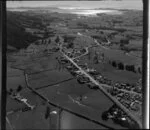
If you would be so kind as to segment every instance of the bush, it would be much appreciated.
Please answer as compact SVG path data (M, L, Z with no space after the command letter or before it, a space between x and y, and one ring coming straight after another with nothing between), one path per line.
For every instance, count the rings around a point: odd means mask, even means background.
M119 62L121 63L118 63L118 69L123 70L124 70L124 66L123 63Z
M103 112L102 115L102 119L106 121L107 119L108 121L108 115L107 117L108 114L107 113L109 112L105 111L107 112Z
M16 91L19 92L22 90L22 86L20 85L19 85Z
M137 72L135 70L135 66L133 65L126 65L126 67L125 67L127 71Z
M112 64L113 67L117 67L117 65L115 61L113 61Z

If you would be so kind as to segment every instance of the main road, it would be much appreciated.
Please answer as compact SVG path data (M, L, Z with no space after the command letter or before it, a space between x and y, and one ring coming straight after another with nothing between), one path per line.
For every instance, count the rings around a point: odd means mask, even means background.
M60 51L66 59L70 61L75 67L79 69L80 72L90 79L90 81L94 83L95 85L99 86L99 89L112 101L124 111L129 117L135 121L136 121L140 128L142 128L142 124L141 123L134 114L133 114L125 107L115 98L110 95L102 86L103 85L98 82L85 71L79 66L78 67L77 63L74 62L73 59L72 59L65 54L62 50L62 43L60 46Z
M92 36L83 35L82 33L78 32L77 35L87 37L94 40L95 43L99 46L100 46L105 49L110 49L106 47L101 45L96 39L91 37ZM107 44L110 44L111 43L107 38ZM104 44L104 43L103 42L103 44Z

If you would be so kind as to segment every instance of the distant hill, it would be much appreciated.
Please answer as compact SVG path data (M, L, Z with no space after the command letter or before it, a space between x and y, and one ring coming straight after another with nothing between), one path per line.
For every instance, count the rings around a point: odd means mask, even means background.
M24 22L23 17L20 16L20 14L13 12L9 12L8 10L7 15L7 44L11 46L16 48L17 49L25 48L32 42L38 39L38 37L32 35L32 34L25 32L25 30L21 23L23 23Z

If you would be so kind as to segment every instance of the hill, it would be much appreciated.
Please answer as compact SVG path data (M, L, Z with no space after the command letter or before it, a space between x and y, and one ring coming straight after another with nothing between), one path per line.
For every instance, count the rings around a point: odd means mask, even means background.
M23 24L20 24L24 22L23 18L22 20L19 13L17 13L7 12L7 44L18 49L25 48L32 42L36 41L38 38L37 36L33 36L33 35L25 31L25 28L21 25Z

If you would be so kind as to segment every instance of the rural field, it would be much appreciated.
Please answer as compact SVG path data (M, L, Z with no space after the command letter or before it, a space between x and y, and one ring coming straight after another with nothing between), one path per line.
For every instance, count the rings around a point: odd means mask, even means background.
M28 129L100 129L131 129L142 128L142 104L143 100L142 89L142 59L143 37L143 11L141 7L142 3L135 4L133 1L81 1L73 1L74 5L67 1L59 1L60 5L52 1L32 3L30 6L24 1L21 6L15 1L12 8L8 3L7 16L7 91L6 116L7 120L6 125L7 129L19 129L23 130Z

